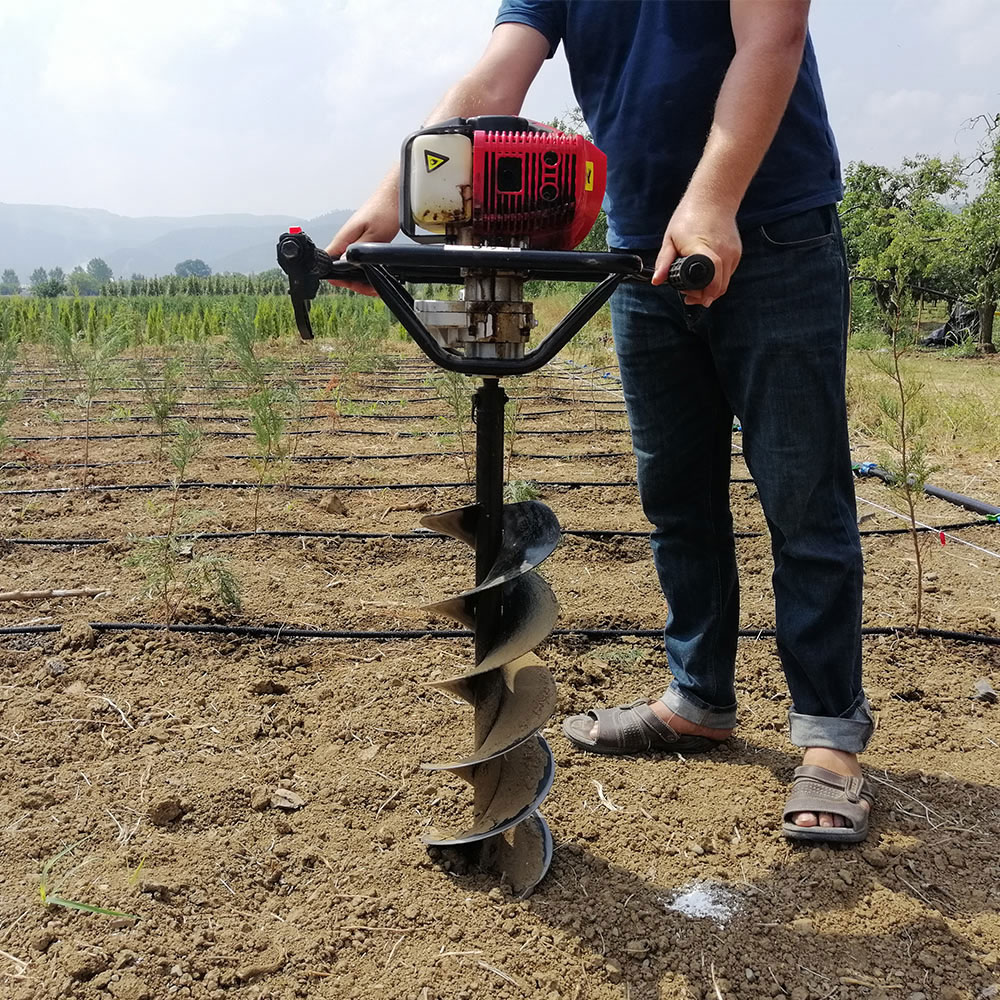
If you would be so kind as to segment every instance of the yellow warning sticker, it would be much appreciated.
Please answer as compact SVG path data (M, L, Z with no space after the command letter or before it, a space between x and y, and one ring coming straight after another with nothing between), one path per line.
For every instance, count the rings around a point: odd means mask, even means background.
M426 169L428 173L432 172L448 161L450 157L427 150L425 156Z
M594 188L594 165L593 161L585 161L585 191L592 191Z

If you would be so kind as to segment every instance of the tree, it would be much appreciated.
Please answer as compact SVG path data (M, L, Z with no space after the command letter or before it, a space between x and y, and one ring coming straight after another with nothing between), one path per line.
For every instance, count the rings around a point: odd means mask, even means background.
M0 277L0 295L16 295L20 293L21 287L19 279L16 273L13 269L7 268Z
M212 273L211 269L202 259L188 259L175 265L175 274L180 277L186 277L190 276L201 277L209 277Z
M71 294L76 295L97 295L100 291L100 283L88 272L78 265L71 273L67 281L68 289Z
M55 298L65 293L67 288L63 270L58 267L47 273L44 268L39 267L32 273L30 281L32 292L39 297L50 298Z
M102 258L93 258L88 263L86 267L87 274L96 281L98 286L104 285L113 279L113 274L112 270Z
M945 200L954 201L965 188L960 161L918 156L894 170L877 164L851 163L845 177L845 196L840 211L851 273L874 281L875 295L887 333L897 324L901 292L912 298L937 293L954 299L962 295L967 286L958 258L945 250L958 218Z
M947 243L947 250L960 264L967 290L966 299L978 310L980 320L979 349L984 353L994 353L996 349L993 343L994 319L1000 299L1000 113L992 117L980 116L986 123L987 133L978 155L967 170L975 183L983 178L979 192L961 211Z

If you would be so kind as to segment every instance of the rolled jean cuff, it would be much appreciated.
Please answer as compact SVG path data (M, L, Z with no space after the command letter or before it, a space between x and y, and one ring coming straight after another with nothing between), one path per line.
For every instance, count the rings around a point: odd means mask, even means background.
M788 712L791 742L800 748L821 747L852 753L859 753L866 749L874 730L874 722L867 699L863 695L861 700L846 717L830 717L803 715L792 710Z
M724 729L731 729L736 725L737 717L735 704L728 708L718 709L681 692L676 684L672 684L660 699L672 712L691 723L711 728Z

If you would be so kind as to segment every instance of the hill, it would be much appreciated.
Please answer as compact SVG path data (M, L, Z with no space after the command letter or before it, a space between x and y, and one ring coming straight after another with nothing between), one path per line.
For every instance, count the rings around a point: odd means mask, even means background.
M352 212L341 209L307 221L295 216L234 214L181 217L124 217L104 210L42 205L19 205L0 203L0 270L13 267L24 285L38 266L50 269L59 265L67 272L97 256L104 259L118 277L139 273L149 276L170 273L179 261L201 257L215 272L234 271L248 273L263 271L275 266L274 247L278 234L290 224L303 225L319 242L330 238Z

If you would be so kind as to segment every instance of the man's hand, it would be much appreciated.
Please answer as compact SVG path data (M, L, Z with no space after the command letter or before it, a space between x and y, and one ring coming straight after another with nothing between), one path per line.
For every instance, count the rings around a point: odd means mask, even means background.
M334 259L339 259L350 245L357 242L390 242L399 233L398 204L398 171L393 171L383 181L375 192L361 208L357 210L338 232L327 247L326 252ZM372 297L378 294L366 282L331 279L330 284L347 288Z
M671 217L655 265L652 284L659 285L666 281L672 264L677 257L698 253L708 256L715 266L715 277L705 289L683 292L685 304L708 306L725 292L741 257L742 245L735 219L735 213L710 201L685 196Z

